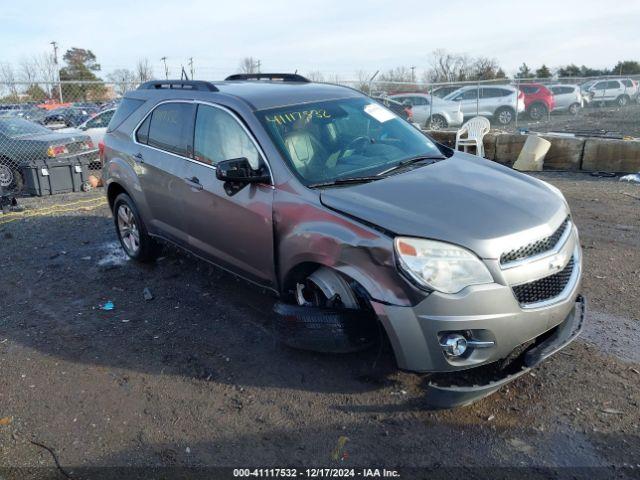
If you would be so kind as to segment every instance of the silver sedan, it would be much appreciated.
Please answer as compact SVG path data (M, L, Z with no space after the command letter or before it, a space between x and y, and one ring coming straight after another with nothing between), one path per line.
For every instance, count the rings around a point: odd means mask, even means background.
M463 124L463 112L462 114L460 103L448 101L428 94L418 93L404 93L389 95L389 98L402 103L407 102L411 104L414 122L424 127L436 130L448 127L457 127Z

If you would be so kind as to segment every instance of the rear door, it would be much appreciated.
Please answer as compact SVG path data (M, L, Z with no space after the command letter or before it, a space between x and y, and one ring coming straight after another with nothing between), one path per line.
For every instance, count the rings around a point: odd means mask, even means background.
M219 161L243 157L264 162L264 157L252 136L236 115L224 107L200 103L197 107L194 135L193 159L188 165L185 175L188 187L184 197L185 215L191 249L221 266L237 273L248 279L265 286L275 286L272 211L273 189L271 185L253 184L235 185L219 181L215 175L215 166Z
M193 146L193 125L195 113L195 103L182 101L161 103L147 116L135 133L138 150L133 156L140 165L138 176L151 214L150 224L153 231L181 244L187 244L186 224L182 198L190 191L185 181L189 159Z

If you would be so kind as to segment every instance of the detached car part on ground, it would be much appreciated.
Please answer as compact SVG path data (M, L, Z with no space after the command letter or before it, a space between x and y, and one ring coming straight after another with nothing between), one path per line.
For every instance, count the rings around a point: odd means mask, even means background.
M563 195L551 185L498 164L439 145L380 104L352 89L324 84L314 84L294 74L235 75L224 82L152 81L125 95L105 134L103 177L118 236L129 257L150 262L159 255L160 239L177 245L278 295L276 330L284 342L296 347L329 352L353 351L370 345L386 333L400 369L432 373L426 400L438 408L462 405L493 392L572 341L582 328L585 304L580 294L582 257L578 234Z

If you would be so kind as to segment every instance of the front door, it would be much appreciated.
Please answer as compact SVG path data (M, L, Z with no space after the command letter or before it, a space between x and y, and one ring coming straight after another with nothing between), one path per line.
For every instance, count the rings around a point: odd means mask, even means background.
M224 108L207 104L199 104L196 113L193 158L187 169L189 191L184 197L184 205L190 244L191 248L217 264L262 285L275 286L275 279L272 212L273 190L272 185L248 184L238 189L217 179L215 175L215 166L218 161L243 157L264 162L256 143L234 114Z

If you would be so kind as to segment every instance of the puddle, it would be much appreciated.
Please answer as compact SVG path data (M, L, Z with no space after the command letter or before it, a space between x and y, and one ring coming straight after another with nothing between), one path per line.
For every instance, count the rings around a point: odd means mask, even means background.
M640 332L638 320L608 314L594 311L587 311L586 323L580 338L583 340L596 345L606 353L613 355L624 361L640 363L640 349L637 348L640 343Z
M126 255L119 242L111 242L100 246L102 257L98 260L97 265L101 267L116 267L124 265L125 263L129 261L129 257Z

